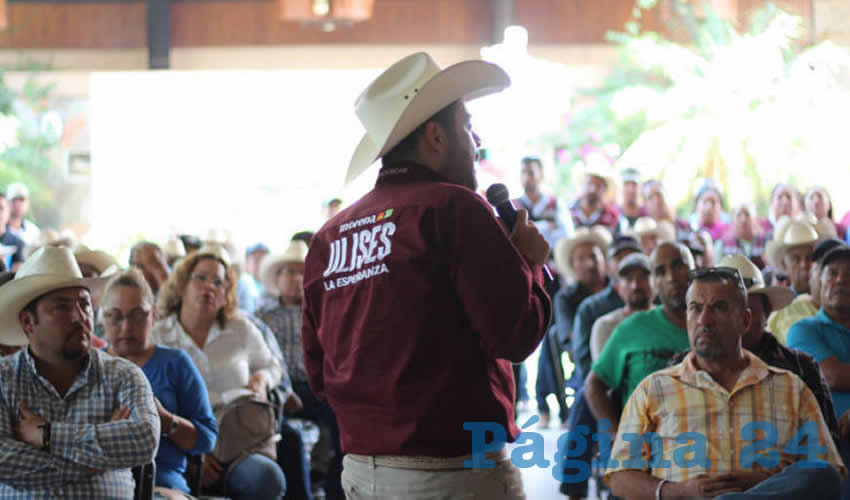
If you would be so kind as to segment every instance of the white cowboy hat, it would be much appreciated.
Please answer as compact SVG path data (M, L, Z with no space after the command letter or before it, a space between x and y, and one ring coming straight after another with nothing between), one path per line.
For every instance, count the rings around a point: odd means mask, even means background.
M783 258L785 253L788 249L793 247L809 245L813 247L820 238L816 229L809 222L782 217L777 223L774 233L774 239L768 241L765 247L765 257L768 265L784 270Z
M747 290L749 294L761 294L767 296L772 310L779 310L792 302L794 298L794 293L790 288L774 286L766 286L761 272L755 264L746 257L742 255L728 255L721 260L718 266L723 267L731 267L737 269L741 274L747 286Z
M583 185L588 177L595 177L603 180L606 184L606 191L603 197L603 201L607 203L611 202L616 194L618 181L619 179L612 164L604 154L600 152L593 152L588 154L585 159L583 168L581 170L581 174L580 184Z
M638 218L635 222L634 227L628 233L637 237L648 234L654 234L658 237L659 241L670 241L675 240L675 229L672 223L666 220L658 221L651 217L646 216Z
M495 64L477 60L460 62L441 71L439 67L427 53L419 52L406 57L394 64L369 85L355 102L355 113L367 131L355 150L346 174L346 185L354 180L378 159L387 153L432 116L447 106L460 99L467 101L501 91L510 85L509 76Z
M0 295L0 343L12 346L25 345L28 341L18 319L20 311L36 298L55 290L73 287L82 287L90 290L104 286L110 277L83 278L73 254L69 248L47 246L37 250L23 264L13 280L3 285Z
M169 239L166 243L163 248L163 253L168 257L186 257L186 252L185 247L182 241L178 238L174 237Z
M119 266L117 260L112 256L105 252L98 250L92 250L84 245L78 245L74 252L74 256L78 264L86 264L91 266L96 269L99 274L103 274L108 269L112 267L117 269Z
M575 274L571 264L571 257L575 247L582 243L590 242L600 247L604 256L607 252L607 248L612 243L612 237L610 231L603 226L596 225L591 228L585 227L581 227L577 229L572 237L562 239L557 243L554 254L556 265L559 271L570 279L575 279Z
M279 295L279 291L277 285L277 277L281 267L285 264L290 263L305 263L308 247L304 241L297 240L291 242L284 253L266 257L263 261L259 273L259 275L264 287L264 292L274 295Z

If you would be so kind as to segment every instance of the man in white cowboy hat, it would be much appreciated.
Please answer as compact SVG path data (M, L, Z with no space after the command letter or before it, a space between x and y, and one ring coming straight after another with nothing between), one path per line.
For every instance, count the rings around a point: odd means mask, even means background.
M10 211L9 202L5 197L3 193L0 193L0 259L5 265L5 269L13 271L18 269L25 259L24 252L27 243L7 229L7 225Z
M416 53L397 62L370 84L357 101L356 114L368 131L354 154L347 176L349 182L381 157L383 164L374 189L326 223L312 240L305 269L302 336L305 366L311 388L320 399L327 399L337 415L344 458L343 486L364 498L377 498L365 492L379 490L382 497L426 498L455 496L460 493L494 499L524 497L519 473L503 450L490 453L493 469L465 470L462 464L475 449L464 422L494 422L506 429L505 438L512 439L520 432L514 421L514 384L511 362L520 362L533 352L550 322L551 303L543 288L542 268L550 248L522 208L510 236L476 192L475 162L480 139L473 133L465 101L505 89L510 80L500 67L483 61L466 61L441 70L426 53Z
M103 280L83 278L70 250L65 248L46 247L36 251L19 270L14 280L3 286L0 295L0 342L11 345L29 344L27 348L0 360L0 456L5 457L0 463L0 496L7 498L35 498L58 497L87 498L132 498L135 484L130 469L152 461L157 450L160 424L150 386L141 370L131 363L91 348L93 314L90 289Z
M811 256L815 246L820 238L816 228L809 221L783 218L776 225L773 239L767 242L765 250L766 259L768 264L788 274L792 284L792 289L796 295L809 293L809 277L811 266Z
M831 394L816 361L809 354L783 346L767 328L767 319L772 310L786 307L793 298L793 292L786 287L766 286L761 272L753 262L741 255L732 255L721 260L718 266L738 269L747 287L748 297L748 306L752 315L750 326L741 336L742 347L755 355L768 365L790 371L800 377L816 398L823 417L837 446L840 440L838 424ZM671 361L671 365L680 363L691 349L676 354Z
M33 222L25 218L30 208L30 194L27 186L21 183L8 184L6 191L6 198L10 204L10 208L9 219L7 223L7 229L13 234L17 236L28 245L33 245L38 241L40 230Z
M632 229L626 233L632 235L639 241L643 254L650 255L661 241L671 241L675 240L675 228L672 223L666 220L657 221L656 219L649 217L641 217L636 220Z
M786 343L787 334L792 325L802 319L814 316L821 307L821 262L826 253L833 248L844 243L834 238L826 238L816 244L810 258L811 266L808 275L808 293L796 295L792 302L784 307L775 309L770 315L768 321L768 328L782 344Z
M333 410L326 401L320 401L310 388L304 361L302 345L302 319L303 279L308 246L303 240L292 240L283 253L270 255L264 259L259 274L266 294L275 297L274 301L264 301L255 314L274 334L282 352L284 363L291 381L292 389L301 406L296 415L316 423L322 428L319 441L313 449L312 468L323 477L314 476L314 488L324 488L325 492L341 492L342 454L339 441L339 430Z
M661 302L661 306L632 314L616 327L598 357L594 362L584 384L585 397L598 423L605 419L611 424L609 431L616 432L618 426L621 409L634 389L644 377L665 366L672 355L688 347L688 336L686 328L686 295L688 284L688 272L695 268L694 259L687 247L680 243L666 241L660 244L650 257L652 287Z
M591 153L586 160L581 182L582 190L580 195L569 207L575 228L601 225L609 229L612 233L616 231L618 226L619 214L617 207L612 203L616 188L616 177L613 171L609 160L600 153Z

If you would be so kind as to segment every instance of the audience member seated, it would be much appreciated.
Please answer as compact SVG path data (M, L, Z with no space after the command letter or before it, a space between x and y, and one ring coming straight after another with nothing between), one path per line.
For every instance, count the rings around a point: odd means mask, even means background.
M748 288L748 306L753 317L748 329L742 334L742 346L770 366L785 369L800 377L816 398L825 421L837 446L839 441L839 429L831 394L817 363L812 357L800 351L786 347L779 343L773 334L765 329L767 325L767 318L773 309L783 307L789 304L793 298L793 291L784 287L767 287L759 270L750 260L742 256L728 256L720 262L719 266L737 269ZM671 366L680 363L691 350L679 352L671 361Z
M74 255L83 277L88 278L104 277L108 278L113 274L119 271L119 267L117 261L111 256L105 252L97 250L92 250L83 245L78 245L74 251ZM98 319L100 316L101 294L102 290L94 290L92 293L92 300L94 311L95 322L94 335L92 339L92 347L99 349L106 347L105 334L102 323Z
M9 215L5 226L7 230L24 241L25 245L34 245L39 241L40 229L30 220L26 219L30 206L30 195L28 187L21 183L14 183L7 186L5 197L9 202Z
M228 255L219 245L201 249L183 259L165 284L158 298L158 310L162 317L153 326L154 342L185 351L193 361L205 382L213 410L227 403L239 389L247 388L262 398L266 398L269 390L277 385L281 378L281 368L256 328L237 311L234 271L230 268ZM229 464L220 464L209 454L205 456L203 467L203 484L207 487L219 487L222 481L228 494L239 499L253 499L280 498L285 494L285 480L282 470L273 459L255 452L228 471Z
M616 189L616 182L608 160L595 153L590 153L583 175L581 195L571 204L569 208L574 228L584 227L603 226L611 232L615 232L617 228L619 215L616 206L612 203Z
M695 196L694 201L694 212L691 218L691 226L694 231L706 230L711 236L712 240L718 240L723 236L729 227L728 218L728 214L724 213L724 206L723 195L715 184L711 180L706 180Z
M616 327L592 368L585 382L585 396L597 421L604 418L611 422L612 432L617 430L620 411L633 390L647 375L665 367L673 354L688 347L688 339L685 327L686 316L685 299L688 282L688 272L694 268L693 257L685 246L679 243L663 242L651 256L652 285L663 305L647 311L635 312Z
M840 449L845 461L850 460L850 430L848 424L850 420L850 362L850 248L844 245L833 247L821 259L820 284L821 308L813 317L802 319L791 326L788 332L788 345L812 355L820 365L834 398L836 412L840 417L840 423L842 438ZM842 483L842 499L850 497L850 485Z
M633 228L638 219L647 215L647 211L641 203L641 176L639 170L632 168L626 168L621 171L621 196L622 204L617 208L620 214L616 234L628 234Z
M101 314L109 343L108 353L130 360L141 368L151 385L159 418L162 435L156 457L156 486L190 493L190 486L184 477L188 455L201 455L212 451L217 433L216 423L209 401L205 384L192 361L185 352L154 344L151 333L156 314L153 293L140 271L131 269L113 278L105 290Z
M815 262L835 243L825 243L821 245L819 253L815 254L818 236L814 228L808 222L785 219L777 226L776 235L784 239L769 241L767 248L769 261L781 263L778 267L788 275L796 296L792 303L784 308L776 310L768 320L768 326L780 342L784 344L788 329L798 320L812 316L817 312L820 302L818 295L819 279L811 279L818 274ZM838 240L824 240L829 242ZM814 283L815 289L811 289Z
M615 328L624 320L634 313L649 309L653 295L650 282L651 264L648 257L640 253L629 255L620 262L615 286L619 296L626 298L623 306L599 317L593 324L591 333L590 346L592 361L596 361Z
M159 246L153 243L143 241L134 245L130 250L129 265L139 269L143 274L155 296L159 294L160 289L169 277L170 271L164 254Z
M529 220L534 222L538 229L552 248L564 237L573 232L572 219L557 198L546 193L541 190L541 184L543 177L543 168L541 160L537 157L526 157L521 160L520 176L524 194L514 202L527 209Z
M642 252L647 255L651 254L661 241L671 241L675 240L675 229L670 221L666 220L657 220L650 217L640 217L635 223L633 229L628 233L634 236L639 242Z
M685 220L675 217L675 211L667 204L667 198L662 182L652 179L646 181L643 186L643 197L645 204L647 215L658 221L668 221L674 226L676 234L676 240L683 241L690 237L692 231L689 223Z
M765 267L764 255L766 239L757 223L755 210L751 203L741 203L734 207L732 224L720 240L716 242L715 257L720 260L729 255L742 255L748 258L761 270Z
M749 328L752 319L748 306L746 286L737 270L709 268L691 273L693 280L687 292L687 329L692 350L680 364L652 374L641 382L627 402L610 457L619 463L605 474L614 494L631 498L716 498L726 500L761 499L838 498L840 479L847 474L815 398L802 380L788 371L770 366L742 347L742 337ZM751 444L758 435L767 436L754 451ZM789 449L788 443L797 444L797 450ZM682 440L683 432L691 433L690 437ZM753 432L754 421L760 428ZM651 452L654 460L646 463Z
M786 183L779 183L774 186L771 192L768 217L761 222L762 227L762 231L766 236L768 240L775 238L774 234L776 226L783 217L794 219L798 217L802 211L802 198L797 188L790 184Z
M804 207L806 212L814 217L816 221L826 221L832 225L835 230L835 237L843 240L845 237L845 227L834 219L831 198L825 188L821 186L811 186L807 192L804 199Z
M317 423L323 431L318 444L314 447L313 470L319 472L311 479L314 484L323 486L327 495L335 498L344 496L341 485L342 459L337 421L333 411L327 402L318 400L308 383L302 348L301 330L304 268L308 247L303 241L292 241L284 253L267 257L260 271L266 293L278 296L277 304L266 303L256 314L274 333L281 348L294 390L301 402L303 408L294 415ZM324 450L324 456L318 456Z
M102 285L102 279L84 279L69 249L46 247L36 251L22 266L12 281L3 286L0 295L0 342L7 345L29 345L0 361L0 498L133 498L134 484L131 468L151 462L155 457L160 431L160 422L149 385L142 371L132 363L91 348L93 313L90 289Z
M9 202L5 197L3 193L0 193L0 247L3 251L0 255L1 267L6 270L14 271L18 269L24 260L24 251L27 244L20 238L7 229L10 211Z

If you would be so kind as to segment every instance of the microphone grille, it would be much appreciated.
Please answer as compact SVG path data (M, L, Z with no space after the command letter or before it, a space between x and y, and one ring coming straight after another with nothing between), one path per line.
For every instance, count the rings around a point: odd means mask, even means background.
M486 196L489 203L493 205L499 205L506 202L509 202L510 198L509 192L507 188L504 184L500 183L490 185L486 192Z

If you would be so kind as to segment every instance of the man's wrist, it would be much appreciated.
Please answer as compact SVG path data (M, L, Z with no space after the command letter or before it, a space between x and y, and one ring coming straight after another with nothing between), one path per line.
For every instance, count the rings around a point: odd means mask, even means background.
M41 449L47 452L51 451L50 450L51 439L51 430L52 430L50 422L45 422L39 426L42 432L42 438Z

